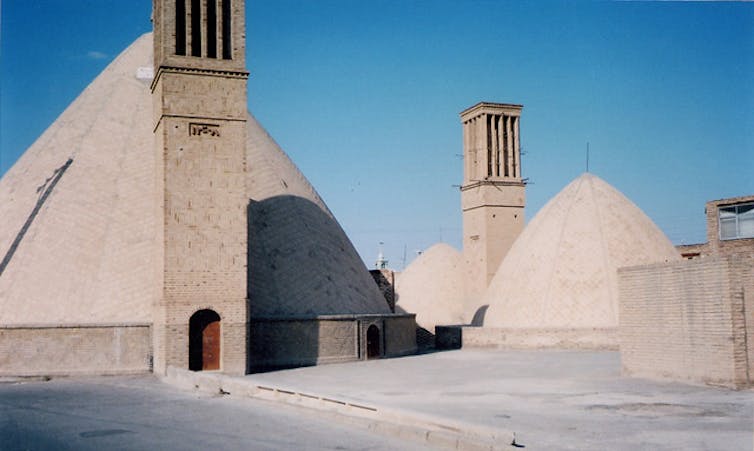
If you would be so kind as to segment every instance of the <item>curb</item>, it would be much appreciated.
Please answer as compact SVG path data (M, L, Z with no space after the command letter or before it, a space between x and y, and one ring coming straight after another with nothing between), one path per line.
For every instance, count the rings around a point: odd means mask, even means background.
M274 386L266 382L259 385L251 376L231 376L218 373L197 372L169 367L162 381L178 388L212 394L219 394L265 400L299 407L312 409L338 417L342 421L364 427L371 431L444 449L467 450L509 450L515 446L515 434L511 432L439 417L369 404L364 402L300 391L288 387Z

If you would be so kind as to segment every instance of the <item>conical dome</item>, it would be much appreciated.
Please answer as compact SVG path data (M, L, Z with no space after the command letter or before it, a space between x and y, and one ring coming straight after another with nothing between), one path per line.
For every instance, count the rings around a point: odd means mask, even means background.
M518 238L501 264L485 294L482 305L489 305L483 323L484 327L557 329L578 328L614 328L618 326L617 267L647 264L676 260L680 258L674 247L666 237L642 211L618 191L596 176L584 173L568 185L542 208Z
M157 236L157 199L154 193L155 163L153 153L151 79L136 75L140 68L152 68L152 35L147 33L134 42L98 76L22 156L0 181L0 256L5 258L0 280L0 324L35 323L89 323L94 322L151 321L151 306L157 291L154 252Z
M315 190L287 156L254 118L250 116L248 128L247 161L251 162L247 178L247 189L251 203L249 207L249 288L250 310L252 317L266 317L337 314L390 313L390 309L347 236Z
M0 324L27 324L151 322L152 307L160 293L156 246L161 246L159 212L161 201L155 189L156 170L152 127L153 123L150 88L153 59L152 33L145 34L118 56L32 145L0 181ZM247 160L250 164L246 184L248 197L254 202L250 210L250 274L264 279L248 282L253 311L261 314L332 313L383 313L390 310L347 237L310 184L251 115L248 122ZM272 258L275 271L255 273ZM260 223L277 229L267 234ZM264 207L262 211L255 211L253 205Z
M454 248L444 243L439 243L432 246L412 262L398 278L396 282L396 311L400 310L406 312L416 314L416 321L419 326L433 333L436 325L444 325L461 324L463 320L463 305L464 291L462 266L463 262L461 254Z

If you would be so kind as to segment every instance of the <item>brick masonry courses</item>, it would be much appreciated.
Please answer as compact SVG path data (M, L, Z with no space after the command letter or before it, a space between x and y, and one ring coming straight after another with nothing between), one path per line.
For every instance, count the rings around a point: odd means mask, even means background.
M202 55L186 56L177 54L176 33L176 1L156 0L154 52L155 79L152 84L152 99L154 110L155 149L158 171L158 198L162 198L163 207L158 219L164 226L162 257L164 272L162 276L163 290L156 307L162 320L155 323L155 348L161 350L155 354L155 373L164 374L167 366L188 367L189 321L195 312L205 309L218 313L221 323L220 370L241 375L246 372L247 274L247 200L245 187L247 98L243 1L233 1L237 9L231 17L233 42L230 58L207 56L207 34L202 34ZM187 30L188 39L200 36L193 30Z
M59 372L66 348L56 345L88 334L86 352L109 354L119 324L148 324L156 373L163 373L168 364L187 367L188 318L199 309L214 309L221 317L222 369L240 374L248 368L249 301L258 314L308 315L310 321L327 314L391 314L388 306L336 219L307 180L246 108L243 60L199 61L205 58L168 58L150 95L154 74L152 34L145 34L118 56L38 139L0 181L0 253L11 247L22 229L26 231L0 275L0 346L20 346L22 334L40 334L24 368L12 367L22 374ZM265 207L261 220L289 217L284 227L269 231L253 250L247 244L250 205ZM116 372L118 366L94 356L80 369L90 374ZM57 181L31 222L28 218L52 180ZM245 40L242 26L232 46L236 53ZM72 361L83 360L76 350L69 350ZM156 20L158 31L173 27ZM248 256L258 258L253 266L245 265ZM262 275L252 272L250 268L266 268ZM70 158L64 174L54 178ZM143 353L139 350L133 358L142 362ZM243 11L243 2L232 3Z
M620 319L619 338L623 371L627 375L671 378L740 388L752 386L754 354L752 339L754 335L754 256L739 255L735 256L720 256L680 262L619 269L620 303Z

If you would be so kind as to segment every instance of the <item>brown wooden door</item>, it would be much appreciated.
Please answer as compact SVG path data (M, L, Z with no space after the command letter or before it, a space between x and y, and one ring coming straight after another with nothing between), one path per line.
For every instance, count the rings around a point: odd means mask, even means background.
M220 369L220 344L221 340L220 329L220 321L212 321L206 325L202 332L202 370L216 370Z

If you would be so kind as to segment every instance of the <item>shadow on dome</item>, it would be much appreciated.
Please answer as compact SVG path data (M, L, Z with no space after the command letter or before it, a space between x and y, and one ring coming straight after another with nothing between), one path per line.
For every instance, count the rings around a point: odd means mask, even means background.
M486 313L489 307L489 304L486 304L479 307L474 314L471 323L472 326L483 326Z
M280 195L259 201L251 200L248 207L248 291L251 317L263 316L386 313L390 310L352 245L336 221L312 201L298 196Z
M250 200L248 206L248 266L247 288L249 303L249 372L253 372L379 357L406 355L416 352L415 315L394 314L339 224L318 205L308 199L291 195L279 195L260 200Z

